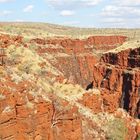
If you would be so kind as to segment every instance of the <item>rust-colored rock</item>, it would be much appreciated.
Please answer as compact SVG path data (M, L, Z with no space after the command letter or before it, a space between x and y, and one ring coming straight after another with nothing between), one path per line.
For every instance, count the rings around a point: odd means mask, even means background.
M34 45L34 53L36 53L46 61L38 64L35 68L38 66L42 69L48 72L42 71L34 74L29 72L25 73L25 71L17 71L13 68L14 66L18 68L18 63L8 64L0 67L0 135L0 139L5 140L94 140L98 139L102 140L113 139L109 134L117 126L112 126L110 122L117 121L121 122L119 129L126 130L122 136L124 140L136 140L136 139L140 133L139 119L140 115L140 107L139 97L140 87L139 52L140 52L139 48L126 50L116 53L106 53L101 57L102 53L111 49L113 49L122 44L126 41L127 37L123 36L93 36L83 40L66 38L55 38L39 39L41 38L32 39L26 42L23 41L23 37L6 35L0 35L1 47L7 48L11 45L14 45L18 48L21 44L24 48L29 49ZM85 89L83 94L80 87L76 94L74 88L78 87L74 84L81 84L87 91ZM67 84L74 89L70 92L62 86ZM51 70L56 69L63 74L52 74ZM12 71L16 75L17 80L16 83L12 76ZM57 88L56 83L61 85ZM27 78L31 76L33 78ZM49 67L51 64L52 68Z
M112 98L113 101L116 105L113 107L118 108L118 106L122 107L126 110L133 116L139 116L139 101L140 95L139 97L140 84L140 80L139 59L139 48L137 48L133 50L129 49L128 50L117 53L108 53L104 55L101 59L102 62L98 64L94 67L93 73L94 77L93 79L94 87L96 87L100 88L103 94L111 94L109 95L113 97ZM131 65L129 60L130 60L131 56L133 59L133 55L134 53L136 54L135 59L136 60L132 67L132 65Z

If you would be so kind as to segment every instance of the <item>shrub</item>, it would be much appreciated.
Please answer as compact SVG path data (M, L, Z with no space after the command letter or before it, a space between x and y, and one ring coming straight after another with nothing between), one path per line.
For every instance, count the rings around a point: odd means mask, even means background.
M18 70L22 72L26 72L27 74L31 73L29 74L41 74L45 71L46 72L50 72L55 75L61 74L56 68L52 66L49 62L38 55L35 51L31 50L28 48L26 48L22 46L17 47L13 45L11 45L11 47L10 45L6 51L7 57L7 58L11 66L11 64L12 64L17 66ZM43 69L42 67L41 69L40 64L44 63L45 63L45 65Z
M127 129L125 125L123 120L118 118L115 118L115 119L108 122L107 124L107 128L106 132L107 140L125 140L126 135L127 133Z
M138 135L136 140L140 140L140 134Z
M2 100L6 98L6 96L0 93L0 100Z

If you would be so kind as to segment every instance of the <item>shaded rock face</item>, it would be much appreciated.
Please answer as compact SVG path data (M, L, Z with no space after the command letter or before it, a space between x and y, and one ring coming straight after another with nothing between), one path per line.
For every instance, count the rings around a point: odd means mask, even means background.
M121 106L127 111L129 111L130 97L130 95L132 91L132 81L131 83L132 79L132 75L128 73L129 74L124 74L123 77L123 83L124 83L126 84L123 84L122 89L122 101Z
M114 103L116 103L116 105L115 106L111 106L117 109L119 106L123 108L127 111L133 116L139 116L139 112L138 110L139 106L138 104L140 96L139 90L140 86L140 73L139 64L140 60L139 56L140 48L137 48L133 50L130 49L123 51L119 53L108 53L104 55L101 59L101 63L100 63L95 66L93 71L94 75L93 81L94 85L94 87L96 87L100 88L103 94L110 94L111 97L115 96L114 100L112 97ZM135 61L133 61L133 65L131 62L135 55ZM111 100L110 102L109 100L107 104L110 104Z
M108 63L114 65L118 65L118 66L126 68L126 67L129 68L136 68L140 67L140 60L139 62L140 58L140 48L135 48L137 49L130 49L116 53L108 53L103 56L101 60L102 61L106 63Z
M73 83L77 83L82 85L85 89L86 87L86 86L91 80L92 82L93 72L93 68L94 64L99 60L94 55L90 55L86 54L85 56L76 56L64 58L62 57L58 58L58 63L54 66L58 66L58 69L63 72L64 76L68 79L72 80Z

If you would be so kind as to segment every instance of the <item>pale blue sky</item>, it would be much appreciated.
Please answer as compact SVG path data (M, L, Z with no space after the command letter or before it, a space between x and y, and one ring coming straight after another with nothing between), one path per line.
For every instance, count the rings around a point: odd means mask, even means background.
M116 27L135 28L139 28L140 26L140 0L0 0L0 21L25 21L40 22L44 22L58 24L74 26L87 27Z

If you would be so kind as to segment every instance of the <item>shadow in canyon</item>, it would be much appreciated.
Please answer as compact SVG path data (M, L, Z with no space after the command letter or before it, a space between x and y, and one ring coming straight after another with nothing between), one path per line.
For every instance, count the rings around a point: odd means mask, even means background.
M128 113L129 109L130 100L130 96L132 89L132 75L128 73L126 74L124 74L123 77L122 94L121 101L121 107L127 111Z
M86 90L93 89L93 80L88 86L87 84Z

